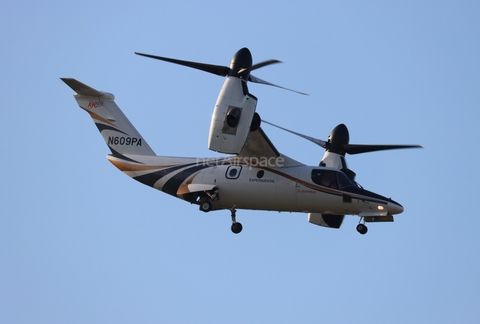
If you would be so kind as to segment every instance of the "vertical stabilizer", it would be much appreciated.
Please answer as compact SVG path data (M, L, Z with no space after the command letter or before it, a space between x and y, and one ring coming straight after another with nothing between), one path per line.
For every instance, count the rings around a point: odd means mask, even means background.
M129 154L155 156L155 154L148 144L123 113L114 101L115 98L113 94L108 93L96 90L74 79L68 78L61 78L66 84L76 92L74 97L80 107L88 112L113 154Z

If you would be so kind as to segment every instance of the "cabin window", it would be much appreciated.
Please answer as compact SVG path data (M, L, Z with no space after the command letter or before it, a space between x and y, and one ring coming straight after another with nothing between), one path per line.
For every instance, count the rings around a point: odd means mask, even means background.
M238 165L232 165L228 167L226 171L225 176L228 179L235 179L239 178L242 167Z

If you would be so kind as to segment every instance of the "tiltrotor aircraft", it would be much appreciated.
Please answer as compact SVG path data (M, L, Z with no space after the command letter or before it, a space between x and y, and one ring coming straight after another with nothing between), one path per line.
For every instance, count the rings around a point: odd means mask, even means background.
M346 167L345 155L392 149L420 147L419 145L367 145L349 144L349 131L343 123L335 127L326 141L287 130L311 141L326 149L319 166L308 166L280 153L269 139L260 125L262 121L256 110L257 98L248 91L247 82L275 85L251 75L251 71L280 61L270 60L253 65L251 52L246 48L242 48L233 56L229 67L185 61L138 53L136 54L198 69L226 77L213 110L208 140L208 149L218 152L225 153L226 157L212 158L185 158L157 156L147 142L134 127L115 103L113 94L97 90L71 78L61 78L76 93L74 97L80 107L90 115L111 151L107 158L113 165L135 180L196 205L204 212L226 209L230 210L232 222L231 229L233 233L240 233L243 227L236 219L236 210L243 209L308 213L308 221L316 225L339 229L346 215L358 215L360 219L357 229L362 235L368 232L364 222L393 222L393 215L403 213L403 207L396 201L364 189L355 182L355 173Z

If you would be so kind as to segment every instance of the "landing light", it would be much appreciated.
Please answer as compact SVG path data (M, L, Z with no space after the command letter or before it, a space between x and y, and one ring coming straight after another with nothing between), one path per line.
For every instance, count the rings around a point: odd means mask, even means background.
M384 207L383 206L379 206L377 207L379 211L385 210L384 209Z

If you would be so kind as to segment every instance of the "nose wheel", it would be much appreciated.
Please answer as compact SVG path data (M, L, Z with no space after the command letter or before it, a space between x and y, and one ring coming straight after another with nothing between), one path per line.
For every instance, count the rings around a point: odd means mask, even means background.
M243 227L241 223L237 222L235 223L233 223L231 227L231 231L235 234L239 234L242 231Z
M368 229L366 225L362 224L358 224L356 228L359 233L363 235L367 233Z
M242 230L243 228L242 224L236 221L236 211L235 206L230 209L231 213L232 223L231 227L231 231L235 234L239 234Z
M364 218L362 217L361 217L360 221L356 228L359 233L363 235L367 233L368 229L364 222Z

